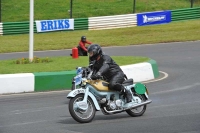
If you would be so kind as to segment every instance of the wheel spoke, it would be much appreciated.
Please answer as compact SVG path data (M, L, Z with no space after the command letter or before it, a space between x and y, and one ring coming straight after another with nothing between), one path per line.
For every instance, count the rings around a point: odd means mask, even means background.
M88 99L87 101L88 105L88 109L84 111L79 109L75 109L74 111L77 116L82 119L89 119L87 118L91 117L93 110L92 104ZM74 107L76 104L75 103L79 101L82 101L83 98L79 98L81 97L77 98L78 99L74 101Z
M137 108L130 110L135 113L140 113L143 109L145 107L142 106Z
M125 111L131 116L139 116L143 115L146 110L146 105L145 105L132 109ZM144 102L145 101L145 97L142 95L136 94L134 95L141 99L141 102Z
M140 106L140 107L133 109L130 110L135 113L139 113L143 110L144 106ZM141 100L143 103L144 99L139 95L137 95Z

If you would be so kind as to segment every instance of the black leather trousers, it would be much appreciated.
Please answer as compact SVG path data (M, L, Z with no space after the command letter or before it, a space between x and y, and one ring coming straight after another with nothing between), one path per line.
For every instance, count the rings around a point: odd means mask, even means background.
M124 90L124 86L123 88L122 83L123 83L125 79L124 78L124 74L121 72L117 73L113 76L113 77L108 80L109 84L109 88L113 90L120 91Z

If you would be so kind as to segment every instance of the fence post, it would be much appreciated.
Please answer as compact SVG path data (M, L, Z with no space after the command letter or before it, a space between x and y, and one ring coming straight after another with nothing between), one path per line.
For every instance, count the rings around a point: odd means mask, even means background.
M136 0L133 0L133 13L135 13L136 9L135 10L136 6Z
M71 0L70 5L70 18L72 18L72 8L73 2L72 4L73 0Z
M0 23L2 21L1 16L2 12L1 7L1 2L3 1L0 0Z
M191 0L191 8L193 8L193 6L194 0Z

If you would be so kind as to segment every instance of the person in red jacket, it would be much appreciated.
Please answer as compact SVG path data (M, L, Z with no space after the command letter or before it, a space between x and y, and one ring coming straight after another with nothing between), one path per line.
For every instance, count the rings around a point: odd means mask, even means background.
M89 45L93 43L91 42L86 39L86 36L82 36L78 46L78 52L79 56L87 56L87 49L86 44L90 44Z

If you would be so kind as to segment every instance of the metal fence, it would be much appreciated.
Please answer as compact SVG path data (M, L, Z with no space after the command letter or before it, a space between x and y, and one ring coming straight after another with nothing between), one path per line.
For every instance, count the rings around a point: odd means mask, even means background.
M85 0L84 2L81 0L70 0L69 13L69 18L93 17L100 16L119 15L124 14L135 13L148 12L166 10L174 10L183 8L200 7L200 0L164 0L166 1L160 0Z
M200 7L200 0L66 0L34 0L34 20L46 20L50 19L73 18L84 18L102 16L106 16L126 14L145 12L159 11L164 10L173 10L185 8L196 7ZM2 8L0 6L0 17L3 22L10 22L29 21L29 0L0 0L0 4Z

